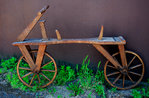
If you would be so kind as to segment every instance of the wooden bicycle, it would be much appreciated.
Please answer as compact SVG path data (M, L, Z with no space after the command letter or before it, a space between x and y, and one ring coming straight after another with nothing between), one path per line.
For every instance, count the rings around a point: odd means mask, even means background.
M56 76L57 72L57 66L55 60L46 52L45 52L47 45L58 44L67 44L71 43L86 44L91 44L96 49L108 60L105 64L104 68L104 72L105 78L110 85L119 89L129 89L136 86L142 79L144 75L144 64L140 56L133 52L129 51L125 51L124 44L125 46L126 42L125 40L122 36L116 37L103 37L103 26L101 26L101 30L99 36L100 37L94 38L74 39L62 39L60 34L58 30L56 30L56 32L57 38L50 38L49 40L46 34L45 25L43 20L40 21L38 20L42 17L44 12L50 7L46 6L40 10L35 18L19 36L16 40L18 41L13 43L14 46L18 46L23 56L21 56L18 62L17 67L17 73L19 78L26 86L31 87L38 84L42 87L46 87L47 86L53 82ZM26 39L30 32L38 21L39 21L39 22L42 34L42 39ZM116 53L112 55L109 54L108 51L103 48L103 45L116 45L118 46L119 52ZM38 50L32 50L30 46L31 46L34 45L39 46ZM41 79L45 79L45 83L41 84ZM29 80L25 80L26 77L30 77ZM45 73L47 73L50 75L45 75ZM52 69L47 69L50 68Z

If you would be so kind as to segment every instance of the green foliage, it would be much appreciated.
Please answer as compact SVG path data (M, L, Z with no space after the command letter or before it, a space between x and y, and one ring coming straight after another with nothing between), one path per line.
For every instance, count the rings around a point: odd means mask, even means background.
M52 96L53 95L56 93L56 88L54 87L50 87L49 92Z
M132 89L132 96L135 98L145 98L143 97L148 98L149 98L149 86L147 85L148 86L140 87L139 87ZM147 79L147 83L149 83L149 79Z
M66 66L62 65L60 69L59 71L58 69L58 73L55 79L56 83L54 84L59 85L63 85L70 81L74 80L75 78L75 72L70 66Z
M54 85L64 85L68 84L67 90L71 90L74 92L70 95L73 96L75 96L81 94L85 93L84 92L83 90L89 90L94 91L100 95L104 98L105 98L105 95L103 83L105 82L104 75L103 71L100 71L99 68L101 62L98 63L98 65L96 73L93 73L93 70L89 68L90 63L90 59L88 59L88 56L86 56L82 63L82 65L80 69L78 64L77 66L76 64L76 71L69 66L62 65L58 71L57 75L54 81ZM16 67L17 63L17 59L14 57L11 58L7 60L2 60L1 63L0 73L4 73L5 72L7 73L6 78L13 88L18 88L24 91L32 91L34 92L38 90L46 90L38 87L39 86L37 82L38 81L33 81L33 85L34 84L36 85L31 88L30 88L24 85L23 84L19 79L17 75ZM55 70L54 69L53 63L49 63L48 65L43 67L43 69ZM50 80L53 77L54 73L49 74L46 70L44 73ZM24 62L20 62L20 66L26 67L30 67L29 66L28 64ZM54 94L56 91L56 89L54 88L50 88L49 92L50 94ZM27 74L27 70L20 70L20 76L23 76L26 72ZM29 77L27 76L22 79L28 83L30 82L30 81ZM41 85L47 81L46 79L41 79L40 84ZM92 92L90 92L88 96L88 98L92 98L91 97ZM35 79L39 78L36 76L33 78ZM39 77L41 78L43 77L41 76ZM60 95L59 97L61 97ZM77 81L74 81L75 80Z
M96 93L98 93L98 95L102 95L103 98L106 98L105 94L104 87L103 85L97 85L93 88L95 88Z
M14 57L11 58L7 60L3 60L2 58L0 66L2 66L4 71L7 72L9 70L13 71L15 68L17 64L16 61L18 60Z
M68 90L72 90L74 92L69 95L71 96L75 96L83 93L84 92L80 86L78 81L77 83L70 83L67 88Z
M110 91L114 93L115 91L116 93L117 88L112 87L110 90Z
M72 86L72 84L68 86L70 87L68 88L72 88L68 90L73 90L73 94L71 95L76 95L81 94L81 89L88 90L95 90L95 92L96 92L100 95L105 98L105 93L104 89L103 84L105 80L104 78L104 74L102 70L101 72L99 69L99 65L100 67L101 62L98 63L98 70L97 70L95 75L94 76L93 70L92 70L88 67L90 64L90 59L88 59L88 56L86 56L82 63L82 65L80 69L79 70L78 65L76 65L76 69L78 82Z
M6 72L4 68L0 68L0 74L2 74Z
M88 96L88 98L93 98L91 96L92 92L90 92Z
M132 89L132 96L135 98L142 98L142 96L141 92L135 89Z

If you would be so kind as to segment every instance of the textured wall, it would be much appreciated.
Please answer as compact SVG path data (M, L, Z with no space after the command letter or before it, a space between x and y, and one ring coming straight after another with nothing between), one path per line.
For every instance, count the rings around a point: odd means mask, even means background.
M58 28L61 34L62 38L80 38L97 37L100 29L100 25L103 24L105 28L104 31L104 36L118 36L122 35L127 41L126 49L131 50L139 54L143 59L145 63L146 69L146 76L149 74L147 71L149 68L149 59L148 61L149 53L149 46L148 48L149 42L148 36L149 26L149 1L147 0L0 0L0 56L6 56L10 55L11 56L15 54L21 54L17 47L12 46L11 43L15 41L17 37L22 31L32 20L36 15L37 11L41 9L45 5L50 5L50 7L45 14L44 17L47 20L46 25L48 37L56 37L54 30ZM94 64L97 64L98 60L102 60L104 65L104 60L100 54L92 47L89 45L68 44L70 45L56 45L48 46L47 51L51 53L54 58L57 59L74 63L81 63L82 59L88 54L90 56L91 60ZM34 29L30 36L31 37L38 38L41 36L39 26L38 24ZM108 48L111 52L116 51L117 46Z

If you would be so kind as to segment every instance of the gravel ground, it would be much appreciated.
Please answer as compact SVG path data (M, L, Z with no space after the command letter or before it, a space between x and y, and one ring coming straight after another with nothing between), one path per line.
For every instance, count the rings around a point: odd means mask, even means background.
M50 93L49 93L48 89L51 87L49 86L50 87L46 89L48 90L43 91L31 92L25 92L18 89L15 89L11 88L10 84L6 81L4 77L5 77L5 74L1 75L0 76L0 98L87 98L89 97L88 95L93 91L84 91L84 94L73 97L70 97L70 93L71 95L72 91L66 89L67 86L52 86L55 88L56 92L54 94ZM107 89L105 92L106 94L106 98L132 98L131 94L131 90L116 90L116 92L111 92L111 91ZM101 97L97 95L99 94L93 92L90 96L90 97L91 98L101 98Z

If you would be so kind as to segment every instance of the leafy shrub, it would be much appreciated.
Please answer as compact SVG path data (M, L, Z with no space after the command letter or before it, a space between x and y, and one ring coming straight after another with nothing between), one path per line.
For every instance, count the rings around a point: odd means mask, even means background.
M70 90L74 91L73 92L71 95L71 96L75 96L83 93L84 91L82 90L92 90L96 92L100 95L104 97L105 97L104 87L103 84L105 80L104 77L103 71L101 71L100 72L99 67L101 63L100 61L98 64L98 69L94 75L93 70L88 67L90 64L90 59L88 59L88 56L86 56L82 63L80 70L77 64L76 67L76 71L69 66L62 65L58 71L57 75L53 83L55 85L66 85L67 82L68 86L67 89ZM18 88L24 91L28 91L29 90L34 92L35 91L39 90L38 85L39 84L35 82L37 81L33 81L35 85L34 87L30 88L24 85L23 84L19 79L17 75L16 67L17 63L17 59L14 57L11 58L7 60L2 60L0 66L3 68L0 68L0 73L4 73L5 72L7 73L6 78L9 83L10 83L13 88ZM53 64L51 63L49 63L49 65L42 67L45 69L49 69L54 70L54 66L50 66ZM21 62L20 61L20 66L29 67L29 66L27 63ZM23 80L29 83L30 82L28 78L29 77L24 77ZM54 77L53 76L51 73L49 76L49 73L45 71L45 73L44 74L50 77ZM56 89L52 89L54 90L49 90L49 93L55 93L56 91ZM46 79L41 79L40 84L40 85L46 81ZM20 76L21 75L22 75L21 73L25 73L26 70L20 70ZM91 92L90 92L89 96L93 93ZM37 77L36 75L34 79L38 78ZM40 88L40 90L45 90L41 88Z
M54 84L59 85L65 85L66 83L75 79L75 72L70 66L66 66L62 65L60 69L59 71L58 69L58 73L55 79L55 80L56 83Z
M67 88L68 90L72 90L74 92L70 94L70 96L74 96L84 93L83 89L80 87L79 82L75 83L70 83Z
M81 90L80 92L81 89L88 90L95 90L95 92L96 92L100 95L101 95L105 98L105 93L103 84L105 80L104 78L104 74L102 70L101 72L99 69L99 65L100 67L101 62L98 63L98 68L96 73L94 76L93 70L88 67L90 64L90 59L88 59L88 56L86 56L82 63L82 65L80 69L79 69L77 64L76 66L77 76L78 82L76 84L72 84L75 86L69 85L68 88L69 90L73 90L75 92L71 95L76 95L81 94Z

